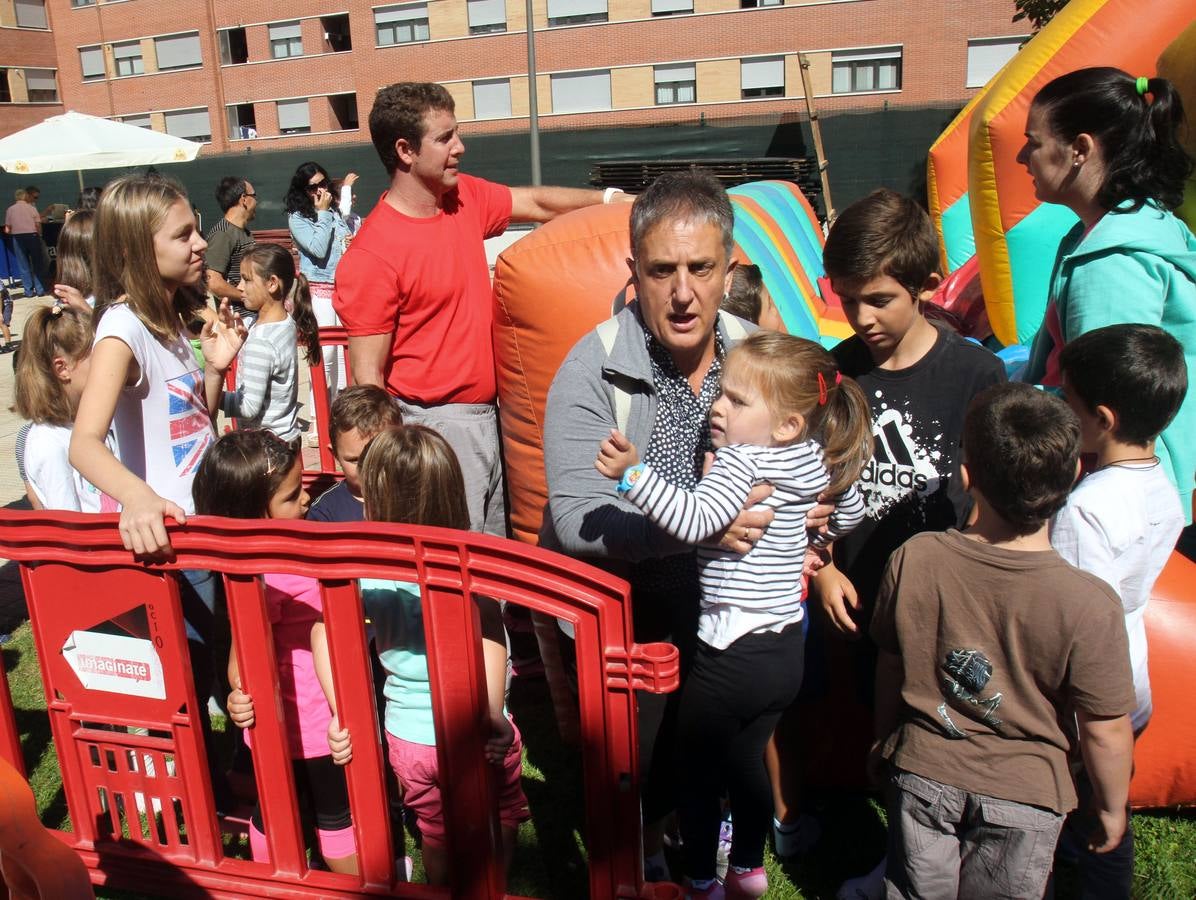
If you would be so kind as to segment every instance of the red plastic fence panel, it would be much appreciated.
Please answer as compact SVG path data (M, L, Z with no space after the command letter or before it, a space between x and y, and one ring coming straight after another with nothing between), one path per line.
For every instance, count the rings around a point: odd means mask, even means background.
M494 774L480 753L489 731L475 594L506 600L572 622L576 632L581 746L591 898L680 897L679 888L642 883L634 691L670 692L678 683L677 650L668 644L633 643L626 582L573 560L511 541L451 530L378 524L354 525L196 518L169 529L177 558L167 566L139 566L121 546L116 517L0 511L0 556L20 561L74 833L59 835L89 866L93 881L166 893L198 889L215 896L337 897L364 896L499 898L504 895ZM377 732L357 578L386 578L420 584L453 886L448 891L397 882L387 816L382 747L361 737ZM359 877L311 871L306 866L264 595L258 575L265 572L298 574L320 580L340 720L355 734L354 758L346 770L361 872ZM176 569L211 569L224 574L242 682L255 701L254 754L271 862L257 863L225 857L214 811L174 576ZM20 753L11 717L0 710L0 754ZM87 603L63 603L63 597L87 597Z

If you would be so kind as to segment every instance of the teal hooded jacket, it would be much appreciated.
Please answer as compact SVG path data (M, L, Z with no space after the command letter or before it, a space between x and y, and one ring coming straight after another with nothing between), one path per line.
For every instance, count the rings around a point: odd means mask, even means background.
M1156 452L1176 487L1189 525L1192 520L1193 485L1196 480L1196 371L1196 238L1180 219L1149 202L1135 212L1108 212L1085 237L1080 222L1062 240L1053 270L1049 296L1057 309L1064 339L1069 341L1091 330L1113 324L1140 323L1160 326L1182 343L1191 386L1179 412L1156 444ZM1040 383L1055 343L1044 324L1035 338L1024 380Z

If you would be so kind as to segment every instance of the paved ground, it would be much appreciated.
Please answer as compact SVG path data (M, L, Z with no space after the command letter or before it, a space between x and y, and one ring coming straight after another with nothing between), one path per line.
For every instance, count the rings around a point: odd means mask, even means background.
M14 378L12 354L2 354L0 358L0 505L9 508L27 508L23 484L18 475L15 458L15 444L17 432L25 422L12 410ZM4 561L0 571L0 634L7 634L26 617L24 599L16 564ZM16 299L12 327L15 340L19 340L29 313L38 306L50 302L52 298Z
M15 443L18 430L25 422L12 410L14 378L12 354L0 354L0 506L7 508L27 508L23 484L19 477L15 459ZM9 633L26 618L26 610L17 565L0 559L0 636ZM16 300L12 326L15 340L20 340L27 317L37 306L50 303L51 297ZM306 365L300 365L300 398L306 398L308 391L308 371ZM309 465L314 463L317 450L305 448L304 453Z

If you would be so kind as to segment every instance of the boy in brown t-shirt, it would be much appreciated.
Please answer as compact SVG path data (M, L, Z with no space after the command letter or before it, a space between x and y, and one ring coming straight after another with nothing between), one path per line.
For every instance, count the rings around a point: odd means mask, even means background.
M963 479L975 501L977 519L966 530L916 535L892 555L881 586L870 632L880 648L873 772L890 762L888 897L1037 897L1043 894L1064 814L1077 805L1067 759L1077 740L1094 785L1098 830L1089 840L1097 852L1115 847L1124 830L1132 754L1131 713L1135 699L1121 608L1115 593L1100 580L1065 563L1050 546L1046 523L1065 501L1078 469L1079 423L1063 401L1022 384L1004 384L980 393L965 420Z

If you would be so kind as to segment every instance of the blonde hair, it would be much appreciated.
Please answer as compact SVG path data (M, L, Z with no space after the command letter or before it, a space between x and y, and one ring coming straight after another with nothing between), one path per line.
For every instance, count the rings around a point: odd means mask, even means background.
M390 428L380 432L367 445L360 460L359 475L368 518L376 521L435 526L467 530L470 523L463 476L455 453L439 433L425 426L411 425Z
M171 207L181 201L189 205L186 193L178 183L164 177L134 175L116 179L104 189L96 209L94 229L103 238L94 242L93 287L96 299L95 314L97 322L110 306L123 299L130 309L153 335L161 340L174 340L183 326L180 319L182 296L165 296L165 287L158 269L153 235L162 225Z
M27 320L20 354L16 369L13 411L31 422L70 427L73 423L74 413L62 382L54 371L54 359L61 356L74 363L90 354L94 335L91 316L72 308L57 304L37 308Z
M23 188L19 188L14 191L14 200L18 202L27 201L27 191Z
M816 439L823 448L824 462L831 478L829 493L837 494L847 489L856 479L873 452L871 413L866 397L854 380L841 377L834 357L817 343L780 332L758 331L742 341L727 354L724 371L735 368L759 390L775 418L797 413L806 420L806 438Z

